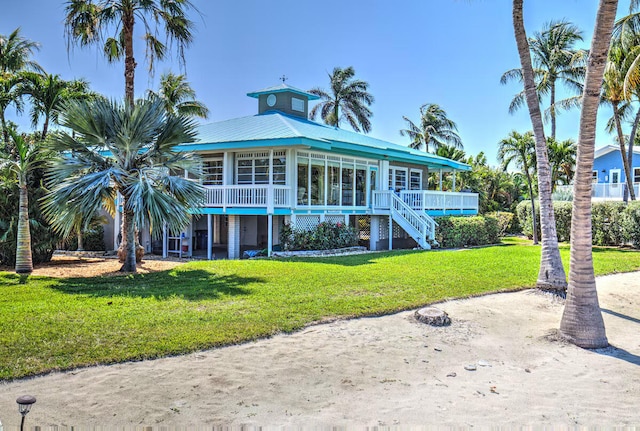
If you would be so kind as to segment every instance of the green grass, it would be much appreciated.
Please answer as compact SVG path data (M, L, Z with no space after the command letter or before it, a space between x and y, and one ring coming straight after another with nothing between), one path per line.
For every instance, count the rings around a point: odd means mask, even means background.
M293 331L313 322L331 318L378 315L416 307L444 299L533 286L537 275L540 249L512 239L507 245L456 251L374 253L344 257L305 259L193 262L165 272L142 275L101 278L56 279L43 277L22 278L12 273L0 273L0 380L13 379L46 372L102 363L111 363L177 354L264 337L282 331ZM594 253L596 274L640 270L640 252L597 247ZM568 247L562 247L563 260L568 261Z

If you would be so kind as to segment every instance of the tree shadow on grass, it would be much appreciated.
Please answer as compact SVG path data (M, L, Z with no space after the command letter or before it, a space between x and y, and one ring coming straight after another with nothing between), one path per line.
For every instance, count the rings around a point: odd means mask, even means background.
M120 297L153 298L161 300L172 298L179 298L191 301L214 299L224 296L250 295L253 290L247 286L257 283L264 283L263 279L256 277L243 277L235 275L218 275L214 273L202 270L187 270L185 271L166 271L148 274L140 274L118 277L75 278L57 280L50 287L64 293L84 295L95 297Z

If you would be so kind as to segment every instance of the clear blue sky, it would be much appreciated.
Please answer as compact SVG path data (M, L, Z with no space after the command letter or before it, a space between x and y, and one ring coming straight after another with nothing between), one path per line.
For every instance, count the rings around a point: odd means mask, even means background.
M372 136L405 145L409 142L398 133L405 126L402 115L418 120L419 108L424 103L438 103L458 125L467 154L486 153L491 164L496 164L496 144L512 130L524 131L532 129L525 109L512 116L507 111L512 96L519 91L518 84L500 85L499 78L504 71L519 66L511 20L511 0L325 0L321 2L302 0L192 0L203 16L191 15L196 24L194 44L185 52L187 77L198 96L211 110L210 122L257 114L257 101L245 96L248 92L279 84L278 78L284 74L289 78L287 84L304 89L328 85L327 73L337 66L354 66L358 78L370 83L370 92L375 96ZM93 89L110 97L124 97L123 63L108 64L97 48L67 50L63 27L64 0L0 0L0 34L8 34L19 26L24 36L41 44L36 60L50 73L59 74L65 79L86 78ZM529 36L549 20L568 19L584 30L585 48L590 42L598 0L526 0L525 5L525 23ZM147 88L154 88L161 73L169 70L181 72L176 58L157 65L154 79L149 78L144 60L144 46L137 40L136 96L142 96ZM578 111L562 114L558 120L558 137L577 139ZM602 129L611 112L603 106L599 118L597 146L609 144L612 138ZM29 128L28 114L15 120L23 127ZM619 16L627 12L628 0L619 4Z

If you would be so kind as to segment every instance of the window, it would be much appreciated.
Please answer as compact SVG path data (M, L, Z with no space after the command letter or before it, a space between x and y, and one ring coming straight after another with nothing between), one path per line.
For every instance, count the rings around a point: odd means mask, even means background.
M422 188L422 171L420 170L416 170L412 169L410 172L410 190L421 190Z
M355 198L356 198L355 205L358 206L366 206L366 168L357 167L356 171L355 184L356 193Z
M308 178L309 168L309 159L299 157L298 160L298 174L297 172L298 179L297 200L298 204L305 205L309 205L309 182Z
M284 151L273 151L272 156L270 152L252 153L241 153L236 155L236 184L269 184L271 179L272 184L286 184L286 159Z
M353 182L354 178L354 172L353 168L343 166L342 171L342 206L353 206L353 192L354 186Z
M389 188L397 192L401 190L407 190L407 168L402 168L390 167L389 174Z
M633 182L636 183L640 183L640 168L634 168L633 172L634 172L633 178Z
M311 205L324 205L325 185L325 170L324 161L312 160L311 165Z
M327 205L340 205L340 193L341 188L340 175L340 163L335 161L328 161L328 186Z
M592 173L592 183L598 183L598 172L597 170L593 170Z
M203 160L203 172L202 185L223 185L223 163L222 159Z

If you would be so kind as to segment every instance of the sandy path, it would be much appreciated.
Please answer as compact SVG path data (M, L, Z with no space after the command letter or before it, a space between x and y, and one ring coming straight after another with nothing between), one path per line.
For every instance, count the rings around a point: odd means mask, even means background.
M598 288L609 340L615 348L589 352L545 337L559 322L563 306L544 295L529 291L453 301L441 305L454 319L448 328L432 328L415 322L410 311L386 317L342 321L314 326L294 334L179 357L85 369L9 383L0 384L0 415L6 430L18 425L15 398L28 392L39 399L27 419L30 424L71 426L132 425L169 426L225 424L237 426L243 424L279 426L304 425L312 426L439 425L517 425L524 424L585 425L623 425L640 423L640 272L598 278ZM465 371L466 364L477 364L477 371Z

